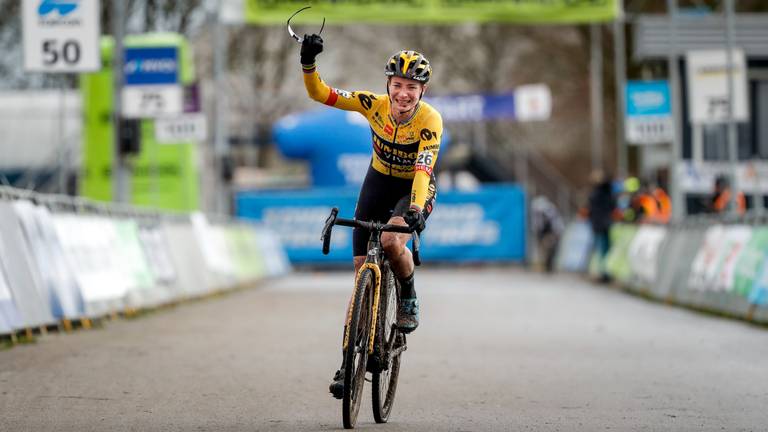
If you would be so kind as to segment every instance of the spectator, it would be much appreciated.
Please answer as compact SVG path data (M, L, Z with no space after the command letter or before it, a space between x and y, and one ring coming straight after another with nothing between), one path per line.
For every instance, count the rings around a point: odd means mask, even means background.
M589 220L593 232L594 244L594 249L598 257L598 270L601 282L606 282L611 281L605 267L605 259L610 248L610 230L613 219L613 213L616 207L616 203L610 178L600 171L594 171L591 176L592 188L589 198L588 210L589 214Z
M632 196L631 203L632 213L634 217L631 221L634 222L648 222L656 220L660 211L659 204L657 200L652 193L647 182L642 181L639 188Z
M532 225L537 243L539 255L544 264L544 268L547 273L553 272L554 268L554 262L558 244L565 227L559 212L553 203L546 196L540 195L533 199L531 205L532 221Z
M672 209L671 204L671 200L669 196L665 190L661 186L657 185L653 187L651 194L657 202L659 212L657 216L657 221L661 223L668 223L671 218Z
M714 196L712 197L711 208L712 212L717 213L725 213L735 204L732 202L730 185L727 177L723 176L718 176L715 181L714 190ZM740 192L737 195L735 200L736 210L739 215L743 215L746 210L746 204L744 194Z

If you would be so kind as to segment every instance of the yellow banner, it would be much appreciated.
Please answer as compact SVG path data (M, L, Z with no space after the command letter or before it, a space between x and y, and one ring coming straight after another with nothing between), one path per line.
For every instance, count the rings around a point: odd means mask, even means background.
M610 21L617 17L619 9L618 0L308 0L245 0L245 10L246 22L256 24L270 24L283 23L297 10L306 6L313 6L293 18L298 22L321 22L323 17L330 23L376 22L381 23L431 23L435 24L473 21L478 22L507 22L525 24L564 23L580 23Z

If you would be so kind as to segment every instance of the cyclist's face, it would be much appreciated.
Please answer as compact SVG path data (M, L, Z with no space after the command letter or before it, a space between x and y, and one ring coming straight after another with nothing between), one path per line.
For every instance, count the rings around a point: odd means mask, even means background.
M389 93L394 110L398 112L406 112L415 108L420 98L425 87L424 85L416 81L400 77L391 77L388 83Z

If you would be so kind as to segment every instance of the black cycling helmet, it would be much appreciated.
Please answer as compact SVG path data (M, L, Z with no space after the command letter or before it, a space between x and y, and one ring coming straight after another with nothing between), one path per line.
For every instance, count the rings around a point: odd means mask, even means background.
M385 76L390 77L395 76L413 80L426 84L430 79L432 71L429 61L421 53L411 50L402 50L391 57L385 68Z

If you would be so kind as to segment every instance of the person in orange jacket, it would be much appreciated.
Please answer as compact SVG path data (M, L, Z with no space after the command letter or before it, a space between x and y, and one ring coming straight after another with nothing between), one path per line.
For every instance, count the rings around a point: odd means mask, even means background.
M655 221L659 212L659 206L656 200L649 190L647 182L641 182L635 177L630 177L625 182L625 192L630 194L628 207L624 212L624 220L628 222L644 222Z
M715 213L724 213L730 208L732 204L730 184L727 177L723 176L718 176L715 181L714 190L714 196L712 197L711 210ZM742 216L746 210L746 201L743 193L739 192L736 197L735 202L737 213Z
M662 223L666 223L670 222L672 209L671 200L669 196L664 189L660 186L657 185L652 189L651 194L656 201L658 209L658 212L656 216L656 221Z

